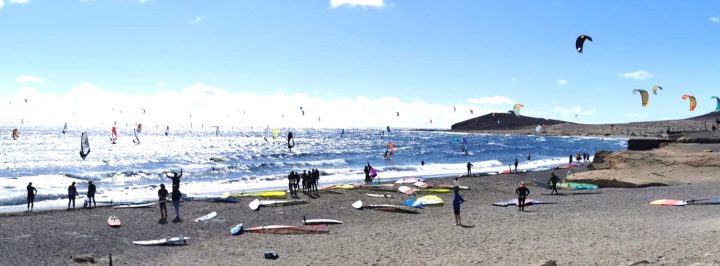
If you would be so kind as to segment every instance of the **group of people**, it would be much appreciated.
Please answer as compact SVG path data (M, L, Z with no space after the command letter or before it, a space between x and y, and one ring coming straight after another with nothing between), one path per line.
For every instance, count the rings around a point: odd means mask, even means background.
M319 196L318 188L318 184L320 176L320 173L318 169L312 169L310 170L303 170L302 175L298 172L293 171L292 170L288 176L289 185L289 189L291 197L297 197L298 190L302 189L303 192L309 195Z
M88 181L87 197L83 205L84 208L91 208L96 207L95 195L96 193L96 187L92 181ZM27 211L32 212L34 208L34 204L35 198L38 193L37 189L32 185L30 181L26 188L27 190ZM75 200L79 194L78 193L76 185L76 182L72 182L68 189L68 206L66 210L75 209Z
M574 157L577 162L584 161L588 162L590 159L590 154L585 152L581 153L578 152ZM572 164L573 160L573 155L570 155L569 158L569 163Z

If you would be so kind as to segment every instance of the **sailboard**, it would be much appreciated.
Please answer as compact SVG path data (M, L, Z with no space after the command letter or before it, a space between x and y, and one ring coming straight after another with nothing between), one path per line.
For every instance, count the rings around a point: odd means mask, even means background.
M117 131L116 127L114 125L111 130L111 137L110 139L112 144L116 144L117 138L118 138Z
M64 134L66 134L67 130L67 122L65 122L63 127L62 132Z
M90 146L88 136L86 132L83 132L81 136L81 146L80 155L83 160L87 157L86 156L90 153Z
M279 130L276 128L274 128L272 134L273 140L276 140L278 138L279 134Z
M140 139L139 141L138 133L140 133L140 130L138 130L139 128L133 131L135 139L134 138L133 143L138 144L140 144Z

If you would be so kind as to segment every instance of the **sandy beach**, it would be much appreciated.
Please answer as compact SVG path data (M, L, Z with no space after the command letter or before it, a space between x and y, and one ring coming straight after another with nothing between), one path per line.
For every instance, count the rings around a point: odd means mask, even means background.
M461 193L467 201L462 207L463 227L455 226L452 215L452 194L439 194L447 203L441 207L426 207L418 214L403 214L351 208L351 204L359 199L369 203L401 204L401 200L410 197L397 193L396 199L377 199L364 196L367 190L342 190L341 194L327 193L305 205L282 207L263 207L258 212L248 209L249 198L236 203L184 202L182 209L183 222L160 224L158 208L128 209L96 208L1 215L0 220L0 259L3 265L56 265L73 264L72 255L93 254L98 264L106 265L111 251L114 265L324 265L348 264L353 265L540 265L552 259L559 265L629 265L637 262L661 265L720 265L715 244L720 226L719 205L674 207L658 207L647 205L652 200L666 198L688 199L720 196L718 181L647 188L603 188L597 191L583 192L564 191L562 196L548 195L548 190L530 184L531 198L554 204L528 206L524 213L513 207L495 207L490 203L512 199L517 185L521 180L548 180L549 171L514 175L503 175L461 178L461 184L472 188ZM303 216L309 218L329 218L345 221L343 225L330 225L330 234L310 235L281 235L248 233L232 237L228 231L234 224L243 223L248 227L277 224L299 225ZM178 235L191 237L186 246L168 247L164 246L146 247L133 245L131 241L163 238ZM105 222L110 215L117 215L124 222L121 228L109 228ZM196 223L191 220L213 211L218 211L218 217L208 222ZM267 261L262 254L268 250L275 250L281 258ZM449 183L450 179L433 179L428 183ZM553 170L562 177L566 170ZM170 206L169 216L175 215Z

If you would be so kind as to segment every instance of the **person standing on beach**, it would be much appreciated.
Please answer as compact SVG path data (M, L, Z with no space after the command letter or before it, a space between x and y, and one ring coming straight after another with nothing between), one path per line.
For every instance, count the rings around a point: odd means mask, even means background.
M471 170L473 166L474 165L470 162L468 162L467 165L468 176L471 176Z
M161 220L165 221L167 218L166 199L168 195L168 192L165 187L164 184L160 184L160 189L158 190L159 204L161 215ZM177 209L176 212L177 214Z
M519 211L524 211L525 201L530 192L528 188L526 188L525 183L526 182L522 181L520 186L515 191L518 196L518 201L517 205Z
M455 177L455 178L452 183L453 188L459 188L460 184L459 179L459 177Z
M181 221L180 212L180 203L181 193L177 188L172 190L171 198L174 206L176 216L173 221L177 222Z
M555 196L556 195L558 195L557 187L557 183L560 182L560 178L553 172L551 177L548 183L552 189L550 194L552 195L554 191Z
M573 155L570 155L569 158L569 164L572 164L573 160Z
M460 212L460 205L465 201L459 193L459 187L454 187L453 189L454 193L453 202L453 209L456 225L457 226L462 226Z
M371 182L371 180L369 176L370 172L369 162L368 165L364 166L364 170L363 171L365 174L365 182L367 183Z
M95 196L96 191L96 187L93 183L92 181L88 181L87 201L87 204L89 208L96 207Z
M68 200L69 198L68 206L68 210L70 210L70 205L72 202L72 207L74 210L75 206L75 199L77 195L77 191L75 186L75 182L71 182L73 183L68 187Z
M172 181L172 186L173 190L179 189L180 181L180 179L183 175L183 171L181 167L179 175L177 172L173 171L171 176L170 173L165 173L166 175L166 177L170 178Z
M27 195L27 207L29 212L31 212L33 210L34 206L34 199L37 192L36 188L32 186L32 182L29 182L28 186L27 187L28 194Z
M517 156L514 163L515 171L516 172L517 172L518 162Z

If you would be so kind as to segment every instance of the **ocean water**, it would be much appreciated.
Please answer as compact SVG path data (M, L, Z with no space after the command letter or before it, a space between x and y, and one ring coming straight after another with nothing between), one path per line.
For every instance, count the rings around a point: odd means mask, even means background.
M87 129L92 151L84 161L79 156L81 131L72 129L63 135L59 128L31 127L23 129L20 139L14 140L10 137L11 127L0 127L0 132L8 132L0 137L0 212L24 210L26 187L30 181L37 188L36 209L66 207L64 199L70 182L76 182L80 194L85 194L88 180L92 180L98 188L97 200L130 201L155 199L158 184L164 183L169 187L170 180L163 175L166 171L184 169L181 191L191 196L216 196L222 193L282 188L287 188L286 176L292 170L300 171L316 168L321 172L320 185L356 182L364 179L363 166L368 162L377 170L380 180L391 180L409 176L432 177L466 174L466 164L471 161L474 173L504 171L517 157L520 162L519 169L541 169L567 163L569 155L582 152L593 154L597 150L626 150L626 139L586 137L564 137L476 134L400 129L345 129L345 135L338 129L280 129L280 136L274 141L268 129L219 129L211 128L175 131L166 136L163 130L146 128L140 135L140 144L133 143L132 128L119 129L118 144L110 144L110 129ZM290 152L285 137L288 131L293 131L296 145ZM395 146L395 153L389 161L383 158L390 142ZM463 137L467 139L469 154L461 151ZM529 153L532 161L526 160Z

